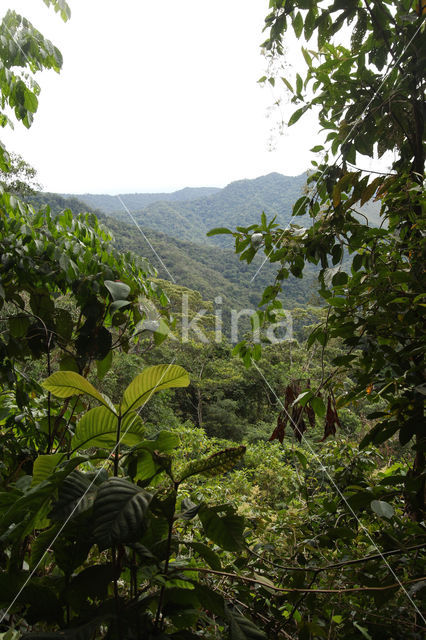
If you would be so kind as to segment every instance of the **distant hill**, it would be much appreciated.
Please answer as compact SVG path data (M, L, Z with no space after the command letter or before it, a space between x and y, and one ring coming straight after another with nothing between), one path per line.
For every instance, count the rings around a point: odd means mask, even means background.
M143 229L145 237L132 226L108 217L104 222L114 235L114 243L118 249L125 251L129 250L148 259L157 270L160 278L174 281L178 284L200 292L204 299L213 301L219 295L222 299L225 307L238 309L247 308L255 308L265 287L273 282L277 266L266 262L253 281L252 280L263 261L263 255L258 255L250 265L240 261L233 249L200 245L170 237L165 234L149 229ZM287 308L305 304L311 297L314 291L313 284L313 269L307 266L307 278L297 279L291 276L283 284L283 293Z
M203 299L212 301L220 296L223 302L224 322L230 321L226 317L229 309L255 308L265 287L273 281L277 267L266 262L252 283L251 280L263 260L260 255L249 265L240 261L233 249L198 244L175 238L154 230L141 227L142 233L135 227L130 219L129 223L105 215L82 202L75 197L66 198L57 194L41 193L30 198L35 206L49 205L55 214L68 207L75 213L88 210L97 214L100 221L113 233L115 247L122 251L131 251L136 254L147 258L157 270L159 277L200 292ZM307 277L302 280L291 277L283 284L285 304L286 308L303 305L311 298L314 290L313 283L313 271L309 270Z
M120 194L120 197L129 209L133 212L141 209L155 202L164 201L172 202L191 201L211 196L221 190L220 188L210 187L193 188L187 187L178 191L170 193L146 193ZM121 212L123 208L117 196L102 194L81 194L77 195L71 194L60 194L65 198L76 198L90 207L101 211L106 214L113 214L116 212Z
M171 194L124 194L119 197L141 226L162 232L177 239L211 245L230 246L230 239L226 236L215 236L207 239L206 234L211 228L219 226L247 226L258 221L263 210L269 217L276 216L279 224L286 225L290 221L292 206L302 192L306 179L305 173L295 177L284 176L278 173L272 173L253 180L240 180L231 183L223 189L184 189ZM94 196L79 194L74 197L112 217L129 223L130 217L117 196Z

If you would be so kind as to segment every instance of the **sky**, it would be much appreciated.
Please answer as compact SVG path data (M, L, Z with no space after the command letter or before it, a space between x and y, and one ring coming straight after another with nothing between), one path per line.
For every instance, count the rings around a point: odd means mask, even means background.
M24 15L61 50L64 58L63 72L43 71L36 78L41 87L38 111L30 131L17 122L14 131L1 130L0 137L9 150L19 153L37 169L39 181L47 191L66 193L123 193L171 191L189 186L224 186L234 180L257 177L274 171L287 175L298 175L307 169L313 156L308 152L317 142L315 116L305 118L279 136L276 126L282 118L287 119L295 109L283 91L261 86L257 82L267 67L259 46L267 36L262 32L264 19L268 12L268 0L122 0L68 0L73 14L67 24L40 0L0 0L0 18L9 7ZM298 71L300 45L290 42L285 62L289 80ZM282 106L273 107L277 97L283 97Z

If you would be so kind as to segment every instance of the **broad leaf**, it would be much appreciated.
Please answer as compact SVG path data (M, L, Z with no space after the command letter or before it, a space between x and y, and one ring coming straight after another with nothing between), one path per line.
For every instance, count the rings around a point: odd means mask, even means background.
M111 367L112 363L112 350L110 350L103 360L97 361L96 365L97 369L97 375L100 380L104 377Z
M326 408L324 402L321 397L317 396L316 396L311 399L310 403L316 415L320 417L324 417L326 412Z
M186 542L185 544L192 549L205 560L210 567L215 570L220 570L222 567L219 555L215 552L210 547L203 543L193 541L195 542Z
M116 439L118 423L117 416L113 414L105 406L94 408L87 412L80 420L77 425L76 431L72 439L71 443L73 450L93 447L112 448L116 443ZM141 419L136 413L130 412L122 419L121 427L120 443L132 446L136 445L141 442L145 429Z
M211 236L221 234L230 234L234 233L229 229L224 227L217 227L219 228L215 228L208 231L206 235L209 236Z
M135 410L145 404L151 397L156 392L162 389L177 387L184 387L188 386L190 382L188 373L181 367L177 365L169 365L165 364L152 366L146 369L133 380L124 392L121 408L121 412L123 415L130 410Z
M99 489L94 505L94 536L100 550L106 549L117 543L136 542L141 536L146 526L148 508L152 497L150 493L121 478L111 478L103 483Z
M34 568L37 564L43 557L46 552L46 550L50 548L60 529L61 524L55 524L55 525L37 535L31 544L30 567Z
M75 470L65 479L60 487L58 494L58 498L54 505L49 515L51 519L62 521L76 516L80 513L87 510L92 506L100 484L105 481L106 471L101 469L94 473L85 473Z
M266 640L268 636L263 631L259 630L253 622L244 616L230 611L227 608L226 615L229 625L229 636L230 640Z
M119 281L115 281L105 280L104 284L110 293L112 297L114 302L118 300L126 300L129 294L131 289L128 285L124 283Z
M226 508L228 512L223 515L218 515L221 511L221 507L211 508L203 506L200 510L198 514L203 526L206 536L218 545L223 549L231 551L236 551L240 550L243 544L244 518L233 513L229 513L229 507Z
M291 126L296 123L305 112L309 109L309 105L306 105L298 109L293 113L288 122L288 126Z
M44 455L39 455L34 462L33 469L33 477L32 484L33 486L38 484L49 478L57 466L64 458L66 454L60 453L54 453L56 454Z
M378 516L388 518L386 519L391 519L394 514L394 510L392 506L386 502L378 500L373 500L371 503L371 508Z
M160 463L159 453L165 453L177 447L180 443L180 439L176 434L162 430L157 436L155 440L149 440L143 441L140 445L136 447L137 455L137 468L135 477L135 481L140 481L144 482L151 479L157 474L165 470Z
M56 396L62 398L67 398L76 395L81 395L85 394L97 400L111 411L115 412L114 406L109 399L101 394L92 384L79 374L73 371L58 371L47 378L43 383L44 388Z

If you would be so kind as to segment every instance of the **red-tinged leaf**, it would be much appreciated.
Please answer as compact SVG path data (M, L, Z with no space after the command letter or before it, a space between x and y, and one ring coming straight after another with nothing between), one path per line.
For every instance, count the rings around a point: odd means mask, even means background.
M308 420L311 427L312 428L316 427L315 426L315 413L313 409L309 404L305 409Z
M306 430L306 424L303 419L303 414L304 410L303 407L294 407L291 418L290 424L293 430L296 439L300 442L302 441L303 434Z
M288 418L288 414L284 411L278 415L277 421L277 425L271 436L268 441L272 441L278 439L282 445L285 433L285 429Z
M332 392L328 398L326 417L324 429L324 434L321 442L331 435L335 435L336 431L336 426L341 427L340 421L337 413L335 400Z
M374 179L366 188L362 193L360 203L361 207L362 206L374 196L379 187L383 183L383 179L380 175L379 177Z
M292 383L286 387L285 394L285 409L288 409L293 403L300 393L300 386L296 381L292 381Z
M333 203L334 207L336 207L340 204L341 200L341 192L339 186L339 184L336 184L333 189Z

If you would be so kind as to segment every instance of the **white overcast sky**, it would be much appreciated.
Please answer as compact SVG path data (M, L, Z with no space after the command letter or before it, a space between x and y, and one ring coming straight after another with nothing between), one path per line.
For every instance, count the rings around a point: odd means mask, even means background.
M65 61L61 75L48 70L36 76L41 88L40 102L33 126L29 131L17 122L14 132L0 131L0 136L8 149L20 153L38 170L39 180L47 191L72 193L113 193L171 191L188 186L224 186L234 180L257 177L275 171L288 175L298 175L309 167L311 156L309 149L317 143L315 118L302 119L282 136L274 136L274 151L269 150L270 133L282 113L287 119L296 107L285 103L280 109L270 109L277 95L256 83L267 66L258 46L267 37L262 32L264 18L268 11L268 0L71 0L72 19L66 23L40 0L1 0L0 18L8 7L22 13L61 50ZM288 77L295 73L297 47L292 44L288 58Z

